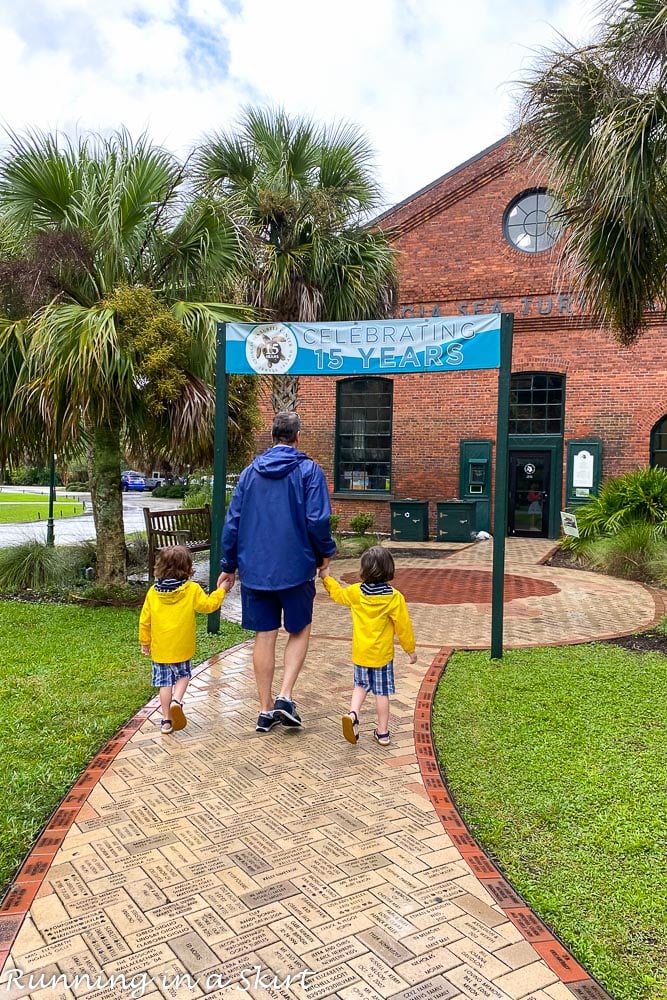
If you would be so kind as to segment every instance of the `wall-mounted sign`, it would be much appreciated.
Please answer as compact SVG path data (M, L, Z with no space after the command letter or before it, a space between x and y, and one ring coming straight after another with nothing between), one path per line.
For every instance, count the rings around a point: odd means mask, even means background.
M226 368L229 373L250 374L331 375L382 374L487 369L500 368L500 343L501 313L483 316L326 323L300 323L226 324Z
M574 453L573 460L572 485L575 487L591 489L594 483L594 457L590 451L583 449Z

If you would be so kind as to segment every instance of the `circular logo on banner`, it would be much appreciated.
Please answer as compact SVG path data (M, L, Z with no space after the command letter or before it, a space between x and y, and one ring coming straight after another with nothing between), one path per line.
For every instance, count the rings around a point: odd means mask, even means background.
M532 476L535 474L536 468L534 464L530 463L526 463L524 466L524 473L528 476Z
M259 374L284 374L288 372L297 356L298 345L295 337L291 330L283 323L271 323L256 327L250 334L246 340L246 358L251 368Z

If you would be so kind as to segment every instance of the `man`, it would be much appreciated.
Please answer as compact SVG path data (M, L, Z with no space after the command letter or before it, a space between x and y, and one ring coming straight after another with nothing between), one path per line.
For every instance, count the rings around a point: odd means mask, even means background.
M330 529L330 503L326 481L321 467L298 450L300 419L296 412L282 412L275 415L272 428L273 446L255 459L241 474L228 511L223 531L221 569L218 588L233 580L238 567L241 584L243 626L256 632L253 663L260 705L256 731L265 734L277 724L300 728L301 720L292 697L293 689L306 657L311 627L317 566L327 567L336 547ZM284 670L281 690L274 703L272 690L275 667L275 648L282 617L288 636L284 654Z

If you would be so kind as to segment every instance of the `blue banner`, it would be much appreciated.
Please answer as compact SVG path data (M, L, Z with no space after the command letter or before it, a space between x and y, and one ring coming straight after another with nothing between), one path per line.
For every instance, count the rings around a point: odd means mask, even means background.
M235 374L346 375L410 373L500 368L501 314L494 313L489 315L385 320L351 322L226 324L226 371Z

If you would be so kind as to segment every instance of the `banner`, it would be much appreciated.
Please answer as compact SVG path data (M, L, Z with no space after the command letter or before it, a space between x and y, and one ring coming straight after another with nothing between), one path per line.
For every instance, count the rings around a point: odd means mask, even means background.
M361 322L226 324L226 370L231 374L364 375L453 371L500 368L501 313L487 315L417 319L374 320Z

